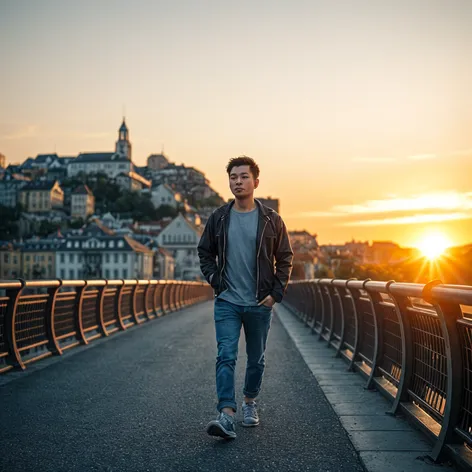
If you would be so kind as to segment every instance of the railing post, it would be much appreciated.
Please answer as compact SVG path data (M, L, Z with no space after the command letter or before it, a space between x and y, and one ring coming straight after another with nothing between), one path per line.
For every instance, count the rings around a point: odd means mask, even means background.
M362 340L362 314L359 308L360 289L364 286L364 283L371 279L367 279L363 281L355 280L349 280L346 285L351 295L353 302L353 312L355 324L355 339L353 349L352 358L350 363L348 367L348 371L354 371L355 362L359 359L359 352Z
M84 286L78 287L77 290L77 300L75 314L75 327L80 344L88 344L85 334L83 326L83 311L84 295L87 288L88 282L87 280L84 280Z
M170 308L167 304L167 293L169 290L170 285L167 280L166 282L165 280L161 293L161 298L160 296L161 302L161 311L162 315L166 315L170 310Z
M336 351L335 357L341 357L341 353L344 342L345 336L345 330L346 324L343 299L345 295L347 283L347 280L339 280L333 281L333 285L335 286L337 291L337 295L339 299L341 322L339 345L338 349Z
M322 303L322 316L320 329L319 336L320 341L324 339L323 337L324 331L327 325L328 310L331 313L331 303L330 298L327 300L326 295L327 290L324 285L324 279L320 279L319 284L320 291ZM325 280L331 280L330 278Z
M441 285L441 281L433 281L425 285L423 292L423 299L434 306L438 315L440 321L445 344L445 350L447 358L447 382L446 401L441 429L437 440L430 456L436 461L440 460L444 454L444 449L447 444L457 444L464 441L455 432L455 427L458 425L461 411L461 401L464 388L463 369L463 361L462 357L460 336L457 327L457 321L462 319L462 311L459 304L441 301L437 301L432 294L435 286Z
M400 379L396 395L389 414L396 415L400 407L401 402L408 401L408 389L410 385L413 368L413 351L411 326L407 310L411 303L408 297L403 295L395 295L394 290L395 284L393 283L388 288L388 292L394 302L396 312L399 321L402 345L402 362Z
M45 308L46 319L45 320L46 330L48 341L47 348L55 355L62 355L62 350L59 345L55 332L55 314L56 298L60 288L63 283L61 279L58 279L59 285L55 287L51 287L47 289L48 299Z
M157 318L158 317L162 315L162 298L163 284L161 280L158 280L155 289L153 296L153 308L154 314Z
M104 320L104 305L105 291L108 284L108 280L105 280L105 284L99 287L99 293L97 299L97 323L100 331L103 336L108 336L108 332L107 332Z
M144 310L144 314L147 320L149 320L151 319L149 307L148 309L148 292L150 291L151 287L151 282L149 279L147 284L143 293L143 297L144 303L143 302Z
M125 285L125 281L124 280L120 280L121 284L117 289L115 296L116 296L117 318L117 322L118 320L120 330L122 331L126 330L126 326L124 324L122 312L123 312L122 307L122 303L123 293Z
M23 362L17 346L15 325L16 319L17 308L21 293L26 283L24 279L19 279L21 286L17 289L9 289L5 291L8 298L8 303L5 318L5 333L8 349L8 353L7 362L11 364L14 368L18 368L25 371L26 366Z
M136 325L140 324L140 320L138 319L137 310L137 297L139 285L139 279L135 279L136 281L136 285L134 285L131 297L132 303L131 302L132 313L132 317ZM122 283L125 283L124 279Z
M382 298L379 292L371 290L369 291L368 282L365 282L364 287L370 298L374 324L374 346L371 370L369 377L366 384L365 388L370 390L375 388L374 384L374 380L378 371L378 365L383 356L384 346L383 334L384 324L384 319L383 314L380 309ZM385 284L385 289L388 293L388 287L395 281L391 280Z

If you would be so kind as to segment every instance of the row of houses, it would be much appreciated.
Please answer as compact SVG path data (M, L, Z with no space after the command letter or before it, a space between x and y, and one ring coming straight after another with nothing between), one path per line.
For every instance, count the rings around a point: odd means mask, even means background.
M154 278L163 279L197 280L201 279L197 247L201 234L201 229L180 213L176 218L162 223L159 230L146 230L138 226L133 229L129 227L114 231L98 219L78 230L71 230L63 235L59 233L43 239L33 239L22 243L4 242L0 245L0 279L24 278L29 279L46 279L50 278L73 279L125 279L129 278L148 279Z
M86 152L80 153L76 156L60 156L55 153L38 155L34 158L30 157L21 164L17 165L10 165L6 168L10 174L9 180L20 180L19 174L32 180L56 180L60 182L67 177L72 178L85 174L104 173L109 179L116 179L120 186L134 191L138 191L151 188L151 181L154 187L164 184L176 189L186 198L190 197L201 200L211 197L220 197L211 187L203 172L193 167L188 167L170 162L167 157L162 154L153 154L148 157L146 166L140 167L135 165L132 160L131 145L128 128L124 119L119 129L114 152ZM0 160L0 171L5 168L5 155ZM7 202L6 198L0 200ZM19 185L18 181L13 185ZM10 203L8 206L15 206Z

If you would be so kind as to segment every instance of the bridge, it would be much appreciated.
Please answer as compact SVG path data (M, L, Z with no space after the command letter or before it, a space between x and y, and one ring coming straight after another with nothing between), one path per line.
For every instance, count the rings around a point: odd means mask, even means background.
M260 401L261 427L248 430L239 427L236 442L207 437L204 425L215 416L214 365L216 350L213 322L213 293L208 285L196 282L142 280L0 281L0 470L10 471L131 471L258 470L297 471L435 471L472 470L472 287L443 285L438 281L424 284L328 279L293 281L281 306L277 304L269 338L266 371ZM242 339L236 379L239 394L243 381L245 358Z

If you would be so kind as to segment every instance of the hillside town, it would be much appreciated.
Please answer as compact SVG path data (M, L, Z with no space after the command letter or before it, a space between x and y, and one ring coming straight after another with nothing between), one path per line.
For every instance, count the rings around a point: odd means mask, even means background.
M204 173L197 168L171 162L163 153L148 155L146 167L133 164L129 130L124 119L119 128L114 151L80 153L76 156L60 156L55 153L30 157L20 164L7 164L5 156L0 154L0 278L5 279L100 279L151 279L201 280L197 246L205 224L212 212L226 202L211 186ZM398 268L419 258L418 250L400 247L391 241L349 242L342 245L318 245L317 235L304 230L289 232L294 252L293 280L320 277L373 277L381 279L410 277L410 273L400 274ZM259 199L280 213L280 200L269 197Z
M119 129L114 151L80 153L76 156L60 156L56 154L42 154L28 158L21 164L6 164L6 156L0 155L0 274L0 279L100 279L151 279L201 280L201 276L197 251L197 245L207 219L216 208L226 201L213 189L202 170L172 162L162 153L149 155L146 166L135 166L132 157L132 146L128 127L124 118ZM263 201L278 210L278 201L270 198Z

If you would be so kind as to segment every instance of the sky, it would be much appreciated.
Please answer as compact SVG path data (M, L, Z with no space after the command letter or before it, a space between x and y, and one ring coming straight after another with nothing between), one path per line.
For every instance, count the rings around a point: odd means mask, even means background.
M134 163L144 166L149 155L163 151L170 161L200 168L223 198L231 197L225 167L229 159L243 154L253 157L261 168L260 183L255 196L280 198L280 212L289 229L315 232L321 244L337 244L353 239L365 241L392 240L404 246L415 245L430 233L442 233L453 245L472 243L472 9L470 0L359 0L215 1L203 0L135 1L0 0L0 149L9 163L22 162L28 157L56 151L60 155L76 155L80 152L113 151L123 114L129 127Z

